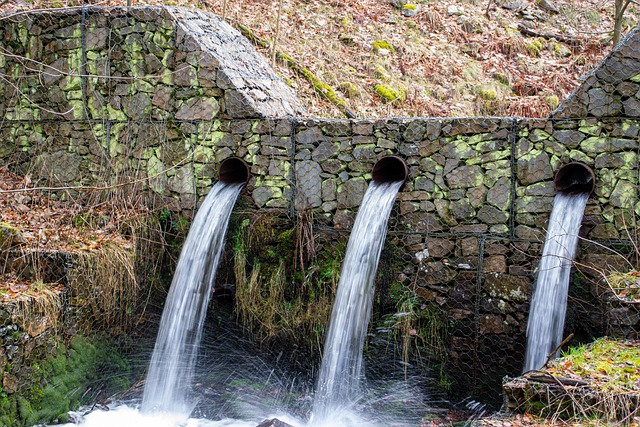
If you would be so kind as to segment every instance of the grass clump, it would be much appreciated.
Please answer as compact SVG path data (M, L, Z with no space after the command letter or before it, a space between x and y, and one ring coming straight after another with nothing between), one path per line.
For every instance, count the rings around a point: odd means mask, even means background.
M256 215L241 221L234 233L233 251L234 255L233 266L236 285L235 304L238 317L242 323L256 339L268 345L298 345L314 354L322 345L325 328L328 323L333 298L340 270L340 257L344 248L342 245L329 246L317 252L313 234L308 221L301 216L298 227L289 227L286 222L267 216Z
M589 344L571 348L559 359L552 362L550 370L554 373L567 377L578 377L590 383L597 385L600 390L613 393L640 392L640 342L631 340L615 340L607 338L601 338Z
M539 57L544 47L544 43L542 40L538 39L534 39L534 40L527 44L526 45L526 49L530 57Z

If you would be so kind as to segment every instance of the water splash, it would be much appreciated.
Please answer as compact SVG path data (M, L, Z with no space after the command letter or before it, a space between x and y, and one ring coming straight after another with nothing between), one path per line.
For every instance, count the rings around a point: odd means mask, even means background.
M374 181L370 185L365 195L350 236L343 264L326 340L310 424L316 426L341 424L343 418L346 425L356 425L350 418L353 413L353 407L363 396L361 385L362 378L363 350L368 324L371 314L374 291L374 280L383 244L386 236L388 219L397 193L403 181L380 183Z
M189 397L204 321L218 265L222 251L230 215L238 195L243 187L243 183L228 183L217 182L210 191L197 213L183 246L164 309L147 377L142 404L142 411L148 413L163 413L176 414L187 418L194 406Z
M120 404L106 410L96 410L84 416L78 416L79 419L74 423L65 424L60 427L73 427L77 426L92 427L112 427L116 426L123 427L254 427L261 422L261 419L244 420L225 418L218 420L212 420L201 418L188 418L175 414L159 413L153 414L149 414L141 412L134 406ZM282 415L278 418L284 421L293 423L298 420Z
M570 271L577 247L579 230L589 195L586 191L579 193L558 193L555 197L552 211L550 217L543 253L539 265L536 286L532 299L527 328L527 334L528 340L524 371L540 369L546 361L551 352L562 342L570 277Z

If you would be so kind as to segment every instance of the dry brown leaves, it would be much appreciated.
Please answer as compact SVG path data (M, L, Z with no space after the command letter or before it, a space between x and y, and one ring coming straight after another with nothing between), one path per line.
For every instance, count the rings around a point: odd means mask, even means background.
M539 8L533 0L521 1L537 19L526 19L518 12L498 7L507 1L463 0L415 1L422 8L416 16L405 17L387 1L373 0L336 1L332 0L283 0L279 36L274 42L278 17L278 1L252 0L233 2L226 0L174 0L169 4L204 9L219 14L233 24L242 23L279 50L288 54L322 80L338 89L346 82L354 84L358 90L349 94L348 105L360 117L415 116L446 117L451 116L516 115L530 117L546 117L554 106L552 99L562 101L579 85L581 76L589 72L610 49L609 34L612 28L612 3L598 0L557 0L553 2L560 12L552 15ZM331 117L341 116L342 112L317 94L310 85L282 64L275 64L275 69L294 88L312 116ZM0 9L5 12L50 7L83 6L80 0L37 0L27 3L22 0L8 0ZM406 90L407 100L402 103L384 103L374 91L377 83ZM541 34L554 34L578 41L573 45L522 35L517 29L519 23ZM394 51L379 55L371 49L375 40L385 40L393 45ZM496 99L488 102L477 93L487 87L497 88ZM536 55L528 51L527 45L537 40L542 43L542 49ZM627 29L638 23L638 12L628 12ZM99 5L125 5L127 0L110 0L105 2L87 2ZM133 5L168 3L157 0L134 0ZM569 50L569 56L558 56L558 44ZM271 58L270 49L260 48L266 58ZM455 7L460 13L450 13Z
M121 224L132 214L130 210L121 209L117 200L88 208L80 206L72 202L63 202L47 197L42 191L34 190L28 178L19 176L4 167L0 167L0 222L18 230L26 242L20 247L30 250L48 250L74 252L80 250L89 251L109 242L124 248L130 248L132 243L120 233Z

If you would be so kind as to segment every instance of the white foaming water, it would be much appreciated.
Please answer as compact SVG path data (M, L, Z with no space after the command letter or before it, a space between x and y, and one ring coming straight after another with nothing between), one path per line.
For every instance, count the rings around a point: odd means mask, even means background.
M243 187L244 183L235 183L229 184L218 182L210 191L197 213L183 246L165 305L147 377L142 404L142 412L151 414L156 413L174 414L186 419L193 409L194 403L190 402L189 393L194 373L195 365L202 334L202 329L228 225L229 217L238 195Z
M353 405L363 397L361 387L364 344L371 312L374 292L374 280L381 252L386 236L388 219L397 193L403 181L389 183L371 183L360 207L350 236L343 264L326 340L310 424L314 426L347 425L369 425L364 419L354 419Z
M276 418L273 416L260 419L257 418L249 421L225 418L220 420L214 421L206 419L188 418L177 414L159 413L144 413L133 407L125 405L120 405L107 410L96 410L82 417L75 423L64 424L62 427L73 427L77 426L92 427L210 427L254 427L265 419ZM290 417L278 415L277 418L293 425L297 425L298 421Z
M571 267L577 249L578 235L589 193L584 192L571 194L559 193L555 196L553 207L550 218L542 256L539 264L537 281L531 304L527 328L528 341L524 371L540 369L551 352L562 342L565 318Z

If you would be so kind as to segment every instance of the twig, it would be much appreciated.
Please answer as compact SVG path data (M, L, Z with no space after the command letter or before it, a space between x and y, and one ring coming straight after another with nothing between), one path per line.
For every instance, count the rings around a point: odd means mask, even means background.
M272 47L271 58L271 64L273 68L275 68L276 58L276 50L279 36L280 28L281 15L282 11L283 0L279 0L277 16L276 21L276 26L274 38Z
M575 386L582 387L587 386L590 384L583 380L555 376L545 372L537 371L531 371L534 372L539 372L539 374L533 373L527 375L526 378L533 381L550 384L559 384L565 386Z
M519 23L517 28L522 34L535 37L541 37L547 39L554 39L560 42L575 46L576 45L580 45L582 42L582 40L572 37L568 37L557 34L545 33L539 33L532 30Z
M564 339L548 356L544 364L543 363L543 367L547 367L547 366L550 361L560 349L561 347L573 338L574 334L575 333L572 333Z

